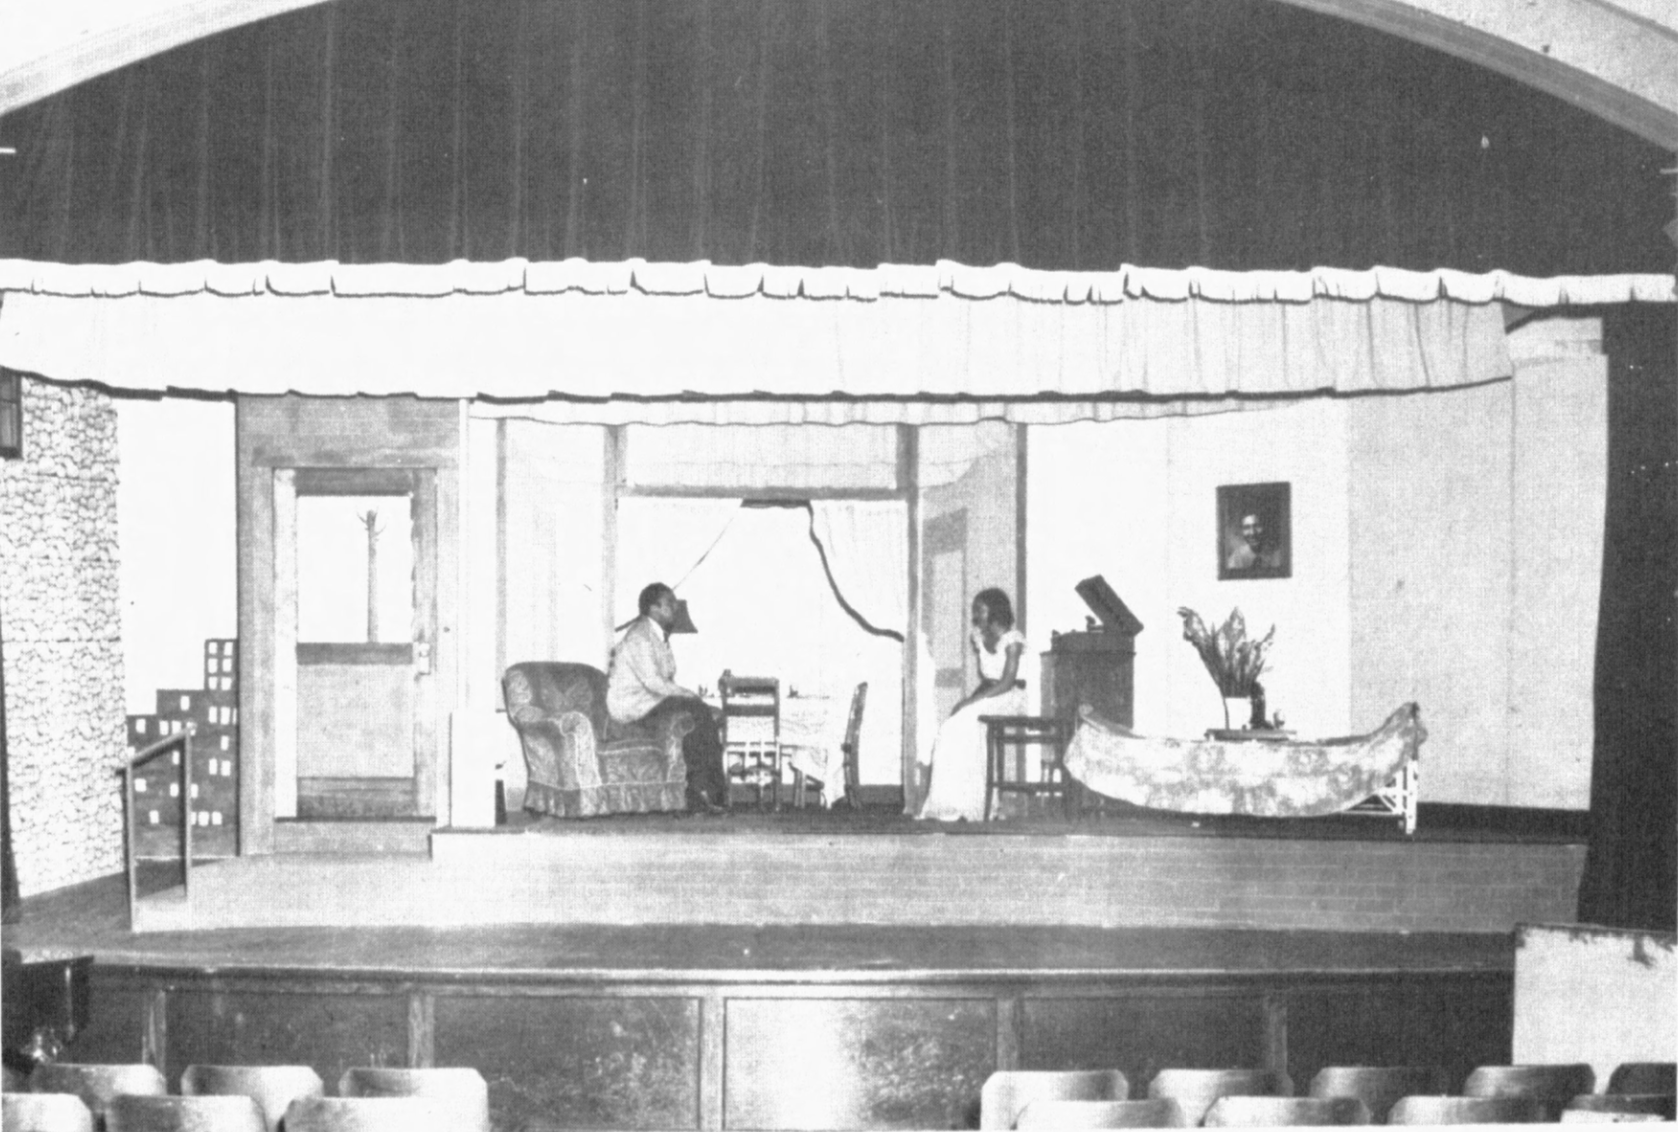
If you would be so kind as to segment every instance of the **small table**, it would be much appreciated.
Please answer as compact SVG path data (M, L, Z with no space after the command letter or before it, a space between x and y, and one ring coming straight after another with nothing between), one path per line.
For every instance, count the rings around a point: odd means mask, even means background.
M1072 729L1071 721L1053 717L1011 715L1007 716L981 716L980 721L986 725L987 768L984 819L989 821L994 797L999 807L1002 793L1021 793L1029 797L1038 795L1059 796L1067 816L1073 813L1072 789L1064 768L1064 756ZM1040 758L1041 779L1033 780L1026 778L1026 748L1032 746L1043 748ZM1007 777L1007 751L1010 746L1015 750L1015 776Z

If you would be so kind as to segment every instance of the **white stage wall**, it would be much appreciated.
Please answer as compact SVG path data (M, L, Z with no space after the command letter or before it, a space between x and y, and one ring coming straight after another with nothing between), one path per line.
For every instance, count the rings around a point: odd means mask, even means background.
M1572 324L1534 324L1511 339L1521 359L1517 380L1448 393L1315 400L1286 408L1190 418L1031 426L1029 436L1027 629L1035 652L1048 647L1049 631L1082 629L1087 610L1072 588L1087 575L1102 573L1147 626L1137 640L1137 727L1148 732L1194 735L1214 721L1219 704L1180 628L1178 605L1220 618L1238 604L1256 631L1278 625L1270 703L1302 734L1336 734L1370 728L1405 698L1420 701L1430 736L1424 749L1423 797L1430 801L1588 809L1593 671L1606 465L1606 362L1581 339L1545 345ZM539 652L600 662L603 650L599 429L541 422L472 420L466 473L467 710L494 713L500 660ZM233 633L232 409L223 403L120 402L122 594L130 711L149 711L157 687L197 687L203 638ZM1219 583L1214 556L1214 487L1270 480L1293 483L1294 577ZM497 639L494 544L497 474L503 478L514 563L544 564L508 591L505 641ZM499 472L491 455L495 428L507 428L509 461Z
M1419 701L1429 736L1423 748L1422 797L1430 801L1588 810L1593 740L1592 692L1606 484L1606 361L1574 340L1549 347L1545 337L1574 335L1569 325L1537 323L1517 336L1521 358L1515 381L1438 395L1349 398L1218 417L1031 427L1027 591L1034 639L1083 627L1087 609L1072 589L1081 578L1102 573L1146 626L1136 640L1136 727L1142 732L1194 736L1221 719L1218 699L1192 648L1181 638L1180 605L1220 620L1238 605L1256 633L1277 625L1273 672L1265 680L1271 705L1302 735L1335 735L1371 729L1405 699ZM1214 554L1214 490L1218 484L1272 481L1292 483L1294 573L1290 579L1217 581Z

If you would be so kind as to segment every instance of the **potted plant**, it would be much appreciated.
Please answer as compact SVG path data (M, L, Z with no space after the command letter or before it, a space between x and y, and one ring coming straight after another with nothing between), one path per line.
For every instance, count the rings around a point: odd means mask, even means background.
M1238 723L1246 726L1255 716L1255 698L1264 694L1258 677L1265 671L1266 653L1274 638L1274 626L1259 640L1249 640L1244 617L1236 606L1222 625L1210 631L1197 613L1185 606L1177 610L1184 622L1184 638L1193 645L1224 699L1225 728L1230 729Z

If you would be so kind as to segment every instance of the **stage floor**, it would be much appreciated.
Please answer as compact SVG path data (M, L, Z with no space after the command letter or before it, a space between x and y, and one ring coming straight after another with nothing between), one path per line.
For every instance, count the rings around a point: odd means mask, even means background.
M459 975L570 980L663 978L810 982L993 977L1000 974L1058 977L1376 974L1512 973L1513 935L1458 932L1399 933L1053 926L759 925L680 924L672 925L522 924L469 927L292 927L132 933L127 928L124 878L115 876L25 899L3 930L4 944L32 959L92 954L100 965L229 973L241 971Z

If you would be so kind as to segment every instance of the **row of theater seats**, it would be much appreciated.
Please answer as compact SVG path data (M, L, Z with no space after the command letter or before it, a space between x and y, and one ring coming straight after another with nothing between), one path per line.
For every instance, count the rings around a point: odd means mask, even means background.
M41 1064L30 1074L27 1092L7 1092L1 1098L0 1131L13 1132L274 1132L283 1127L284 1132L490 1132L487 1085L479 1071L469 1068L351 1068L340 1077L336 1096L326 1096L323 1082L313 1069L300 1066L190 1066L182 1074L180 1095L169 1095L163 1075L151 1065L99 1065L60 1063Z
M992 1074L981 1090L980 1128L1275 1127L1370 1124L1489 1124L1584 1120L1674 1120L1675 1068L1669 1062L1622 1064L1611 1076L1604 1094L1594 1093L1595 1075L1588 1064L1485 1066L1470 1073L1460 1095L1443 1095L1443 1073L1422 1067L1330 1067L1315 1075L1307 1097L1295 1097L1292 1081L1282 1072L1237 1069L1161 1069L1150 1082L1147 1099L1129 1100L1129 1084L1122 1071L1008 1071ZM477 1070L468 1068L351 1068L341 1076L336 1097L325 1096L322 1079L309 1067L191 1065L182 1075L180 1096L168 1095L164 1076L152 1066L47 1063L32 1071L28 1092L7 1092L0 1121L3 1132L275 1132L332 1132L489 1132L487 1084Z
M1595 1072L1586 1064L1483 1066L1471 1072L1458 1095L1447 1095L1444 1072L1428 1067L1329 1067L1314 1076L1307 1097L1296 1097L1288 1075L1273 1071L1240 1069L1161 1069L1150 1082L1146 1099L1131 1099L1125 1074L1118 1071L1001 1071L988 1078L981 1092L981 1129L1040 1128L1279 1127L1383 1123L1417 1125L1646 1120L1674 1120L1675 1063L1626 1063L1615 1070L1604 1093L1595 1093Z

